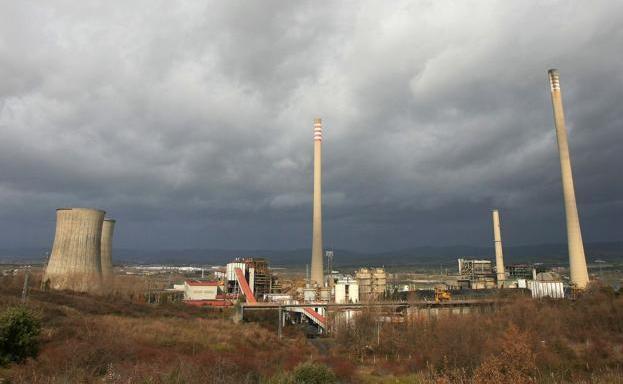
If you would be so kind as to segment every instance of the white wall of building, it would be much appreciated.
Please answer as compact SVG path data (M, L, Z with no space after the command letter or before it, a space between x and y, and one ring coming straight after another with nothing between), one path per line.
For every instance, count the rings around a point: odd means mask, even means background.
M536 281L530 280L527 283L528 288L531 292L533 298L544 298L546 297L564 299L564 293L563 282Z
M192 285L185 281L184 298L186 300L215 300L218 293L218 285Z
M228 281L236 281L235 269L239 267L242 271L242 272L246 274L246 264L243 262L235 262L231 263L228 263L226 269L226 277Z
M338 280L335 286L335 302L339 304L350 303L357 303L359 300L359 287L356 279L351 278L347 278Z

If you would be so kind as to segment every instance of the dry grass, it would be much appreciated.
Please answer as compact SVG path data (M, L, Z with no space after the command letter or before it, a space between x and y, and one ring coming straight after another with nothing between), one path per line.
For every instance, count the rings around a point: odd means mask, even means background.
M336 353L348 353L357 361L370 368L370 377L405 376L416 372L434 382L489 383L493 382L522 383L540 382L547 383L578 382L618 382L623 372L623 296L606 288L596 287L576 301L537 301L526 298L517 298L494 313L446 316L431 320L417 319L401 324L381 324L380 329L380 343L377 342L377 324L372 313L361 315L355 324L338 330Z
M380 324L381 343L377 343L377 324L373 313L362 314L352 326L340 329L334 341L324 341L327 352L319 353L300 333L287 332L288 338L278 340L274 331L274 316L265 315L266 326L253 323L235 324L230 321L231 312L224 310L213 311L173 304L154 306L143 304L131 288L96 297L84 294L32 291L27 305L41 316L44 326L41 352L38 358L0 371L0 377L16 383L263 383L281 372L290 370L298 364L311 358L329 365L342 382L361 383L568 383L622 383L623 351L623 296L604 288L597 288L575 301L535 301L525 298L517 298L494 313L460 315L429 320L416 319L400 324ZM18 277L0 281L0 309L20 303L21 282ZM140 282L127 280L127 287L138 287Z
M113 296L93 296L63 292L41 292L34 289L29 297L28 306L38 313L44 324L41 353L37 359L0 371L0 377L15 383L75 383L79 382L150 383L255 383L280 371L291 369L315 353L302 338L278 340L275 334L256 324L235 324L229 320L230 313L226 311L209 311L181 305L152 306ZM20 291L16 285L4 284L0 293L0 309L19 303Z

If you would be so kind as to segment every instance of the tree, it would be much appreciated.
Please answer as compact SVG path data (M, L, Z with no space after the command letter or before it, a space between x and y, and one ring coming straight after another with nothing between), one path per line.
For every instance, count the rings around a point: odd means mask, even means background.
M307 362L298 365L294 370L294 383L299 384L331 384L337 382L336 376L331 369L324 365L319 363Z
M527 341L531 339L530 335L522 332L515 326L511 325L507 330L503 336L500 348L500 352L485 359L479 367L474 371L474 384L498 383L521 384L535 383L536 361L536 357L529 345Z
M36 357L39 350L39 342L38 337L41 331L40 320L24 307L13 307L5 310L0 316L0 365L5 366L12 362L21 362L30 357Z

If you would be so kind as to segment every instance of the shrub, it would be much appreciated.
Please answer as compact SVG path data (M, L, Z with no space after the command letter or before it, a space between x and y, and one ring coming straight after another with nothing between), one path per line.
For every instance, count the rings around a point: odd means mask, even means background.
M536 371L536 358L527 341L533 338L528 334L521 332L516 326L511 325L502 337L500 350L486 358L478 368L474 371L474 381L476 384L497 383L521 384L535 382L534 375Z
M310 362L306 362L298 365L294 370L293 374L294 378L294 383L299 384L327 384L336 383L337 381L335 374L326 366L322 364Z
M26 309L21 307L12 307L4 311L0 317L0 365L5 366L12 362L21 362L30 357L36 357L39 349L39 343L38 339L41 329L39 319Z

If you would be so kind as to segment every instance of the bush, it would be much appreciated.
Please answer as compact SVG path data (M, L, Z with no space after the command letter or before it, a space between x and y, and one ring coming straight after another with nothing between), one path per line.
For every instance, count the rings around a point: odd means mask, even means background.
M337 381L335 374L325 365L311 362L307 362L298 365L293 371L294 381L295 384L327 384L336 383Z
M6 309L0 316L0 365L5 366L12 362L21 362L30 357L36 357L39 349L39 343L38 339L41 329L39 319L26 309L21 307L14 307Z

